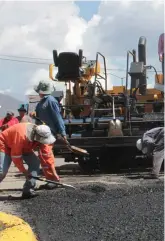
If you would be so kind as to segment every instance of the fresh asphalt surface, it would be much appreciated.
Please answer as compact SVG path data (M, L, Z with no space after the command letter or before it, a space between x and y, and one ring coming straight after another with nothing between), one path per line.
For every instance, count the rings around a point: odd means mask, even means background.
M3 205L10 205L14 207L15 213L25 219L34 229L40 241L113 241L117 240L136 241L163 241L164 217L164 186L163 177L159 180L152 180L144 179L138 173L130 175L97 175L92 177L86 176L66 176L62 178L62 182L66 182L75 185L76 190L65 190L60 188L52 190L44 190L38 191L39 196L29 200L5 201Z

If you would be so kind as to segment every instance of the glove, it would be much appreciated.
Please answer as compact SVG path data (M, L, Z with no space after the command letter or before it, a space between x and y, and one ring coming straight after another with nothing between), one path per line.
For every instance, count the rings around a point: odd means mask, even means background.
M32 118L35 118L36 116L36 112L32 112L28 115Z
M65 136L60 135L62 134L57 134L56 137L58 140L62 140L65 144L68 144L67 137Z
M67 141L67 138L68 137L64 136L62 138L65 143L68 144L70 143Z

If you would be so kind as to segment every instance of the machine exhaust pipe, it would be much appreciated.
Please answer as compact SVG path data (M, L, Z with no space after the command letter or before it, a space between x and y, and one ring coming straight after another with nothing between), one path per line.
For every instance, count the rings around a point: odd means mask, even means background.
M142 62L143 62L146 67L146 38L142 36L142 37L139 38L138 49L138 56L139 60L137 61ZM147 83L146 68L144 71L144 75L140 77L139 82L139 92L141 95L145 95L146 93Z

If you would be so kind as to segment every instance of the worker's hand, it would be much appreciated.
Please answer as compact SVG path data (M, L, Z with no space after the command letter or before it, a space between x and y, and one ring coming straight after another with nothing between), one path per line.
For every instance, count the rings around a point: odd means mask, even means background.
M67 144L68 144L67 137L66 136L62 136L63 141Z
M36 116L36 112L32 112L28 115L32 118L35 118Z
M65 144L68 144L67 137L65 136L60 135L62 134L57 134L56 137L58 140L62 140Z

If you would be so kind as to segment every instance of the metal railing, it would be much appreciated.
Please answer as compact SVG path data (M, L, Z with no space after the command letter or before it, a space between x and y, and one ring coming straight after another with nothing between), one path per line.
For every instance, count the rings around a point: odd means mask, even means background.
M96 69L95 73L94 88L93 97L97 96L96 95L96 84L98 79L104 79L105 81L105 91L107 91L107 74L106 63L105 56L103 55L99 52L97 52L96 55ZM104 76L101 75L97 73L98 63L99 56L101 56L103 58L104 70ZM91 122L93 129L95 124L94 118L95 116L95 102L92 106L91 117Z

